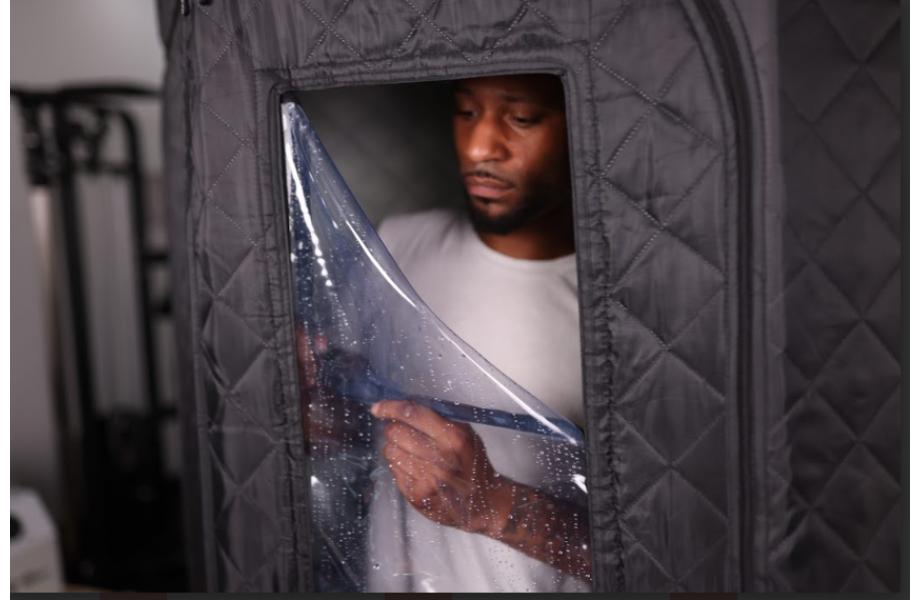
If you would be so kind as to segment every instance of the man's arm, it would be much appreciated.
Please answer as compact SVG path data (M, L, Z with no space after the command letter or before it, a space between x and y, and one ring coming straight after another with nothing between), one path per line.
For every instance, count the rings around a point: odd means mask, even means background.
M370 409L376 417L390 421L385 430L386 443L383 452L401 494L422 514L435 522L493 538L568 574L589 580L591 571L588 544L586 511L575 506L508 479L495 471L488 458L483 443L470 426L446 420L428 408L405 401L380 401Z

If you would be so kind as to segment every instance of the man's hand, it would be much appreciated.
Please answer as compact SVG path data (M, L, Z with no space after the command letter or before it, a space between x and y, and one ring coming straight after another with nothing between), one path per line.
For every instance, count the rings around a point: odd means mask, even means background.
M338 396L336 390L328 388L321 378L322 367L325 361L336 360L341 362L346 361L363 366L362 357L331 348L327 337L321 334L309 336L302 326L297 328L296 347L300 370L299 382L303 431L309 447L315 442L339 444L346 443L350 440L359 445L363 443L353 437L360 436L361 429L365 426L370 427L369 422L361 426L347 423L342 410L336 408L349 401Z
M588 546L587 517L585 510L502 476L491 465L482 442L469 425L448 421L428 408L405 401L380 401L370 409L374 416L391 421L386 427L383 453L400 491L410 504L432 521L496 539L562 571L588 581L591 577L590 554Z
M370 410L375 417L391 421L386 426L383 453L400 491L409 503L430 520L466 531L498 538L503 529L511 508L511 482L497 473L491 465L482 442L469 425L446 420L429 408L406 401L387 400L376 403Z

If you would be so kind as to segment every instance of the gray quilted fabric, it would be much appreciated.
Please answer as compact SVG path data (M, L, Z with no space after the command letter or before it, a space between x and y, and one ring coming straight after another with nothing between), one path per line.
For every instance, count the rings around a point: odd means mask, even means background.
M775 487L787 490L784 508L788 521L773 543L773 586L778 590L819 591L897 591L900 587L901 473L900 402L901 297L900 190L900 9L896 1L866 2L851 0L782 0L778 3L779 93L785 199L777 215L782 228L783 266L771 304L784 318L774 324L773 350L781 357L785 384L782 418L774 424L771 472Z
M898 473L897 446L898 325L897 76L891 72L893 18L846 1L782 3L780 43L743 40L743 48L795 46L817 64L782 80L783 146L790 200L773 204L755 243L755 290L770 297L754 313L772 315L762 354L780 357L785 409L770 404L772 385L757 379L754 465L770 475L753 474L757 523L752 547L742 547L738 452L736 362L738 341L736 137L718 57L692 3L676 0L590 1L308 0L233 2L189 3L190 11L164 29L171 62L166 99L175 129L170 147L180 263L190 285L178 296L188 313L189 335L181 351L188 360L200 502L199 523L208 589L235 591L296 591L310 589L308 488L294 352L286 218L280 184L278 104L279 92L537 69L563 74L567 92L576 207L595 588L601 591L698 591L739 589L741 557L757 555L751 589L894 588L897 580ZM878 140L878 156L866 157L860 144L847 143L846 131ZM831 60L814 50L822 42L834 45ZM813 177L795 176L799 164L808 163ZM864 109L881 101L888 103L888 113ZM805 33L813 25L831 32L825 37ZM768 267L781 256L778 279ZM853 27L868 18L873 28ZM763 197L780 198L772 187Z

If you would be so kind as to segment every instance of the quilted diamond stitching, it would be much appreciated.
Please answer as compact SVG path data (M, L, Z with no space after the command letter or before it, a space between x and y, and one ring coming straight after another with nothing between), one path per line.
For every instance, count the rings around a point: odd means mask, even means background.
M242 482L238 482L233 476L221 457L213 445L209 445L209 449L213 464L217 467L224 478L232 484L232 489L222 500L219 510L215 516L215 520L220 520L231 504L244 492L246 487L250 485L252 481L266 462L276 454L277 447L273 446L263 455L259 459L256 466ZM217 430L217 424L212 424L208 429ZM264 515L264 510L260 508L259 509ZM265 515L267 519L269 515Z
M822 363L814 371L814 375L808 375L808 370L798 365L785 348L781 348L784 359L799 372L804 379L810 380L807 390L801 394L790 404L786 406L785 410L788 414L793 411L798 403L804 401L814 392L814 388L818 377L823 371L849 337L859 328L860 322L856 321L832 348L823 359Z
M900 218L900 204L891 201L892 196L896 198L900 195L896 190L893 194L890 188L900 189L900 148L895 148L886 159L886 165L882 168L874 181L868 186L865 199L869 207L876 211L893 237L899 238L901 234L899 226ZM894 207L881 204L884 200L888 200ZM888 213L893 209L898 212L894 214ZM897 175L888 175L896 171Z
M250 236L218 203L209 201L213 198L208 197L201 210L206 210L210 207L216 208L224 217L229 219L240 231L252 247L243 260L238 263L238 267L231 275L224 287L225 288L232 283L233 277L239 270L239 266L241 266L259 243ZM274 453L270 452L251 473L250 477L226 497L227 502L226 507L235 498L241 495L245 489L255 478L269 464L268 457ZM223 306L231 311L231 313L237 316L240 320L252 333L258 337L263 346L263 349L268 349L268 343L248 322L234 307L224 302ZM230 557L231 552L228 548L224 546L219 535L216 539L218 548L224 555L226 559L231 561L238 576L241 576L239 567ZM245 144L241 142L240 149L221 171L221 178L227 172L235 159ZM212 302L220 300L219 296L214 295L207 286L204 286L204 290L209 293ZM220 462L219 457L213 456L213 463L224 470ZM225 119L219 119L224 127L229 128L233 134L237 133L229 127ZM215 516L215 523L219 522L223 510ZM212 191L217 182L215 180L206 196ZM227 407L227 397L222 397L223 403ZM268 565L268 561L264 561L263 568ZM250 363L250 367L256 360L255 357ZM220 379L215 379L216 383L220 384ZM213 450L213 446L209 444L207 446ZM245 579L241 587L245 588ZM216 113L214 117L220 117ZM231 406L237 406L234 402ZM261 510L257 506L255 510ZM263 237L267 231L262 233ZM271 555L270 551L266 557ZM279 547L276 543L275 548Z
M405 46L417 35L421 28L423 21L422 17L418 17L406 35L393 52L386 64L387 68L390 68L397 58L403 54ZM437 12L442 0L431 0L428 6L422 13L429 16L433 13Z
M796 107L810 119L823 110L829 102L833 100L842 82L850 78L858 67L845 59L849 54L846 46L823 16L823 12L810 1L805 3L797 13L782 26L782 42L779 46L781 65L796 64L795 69L781 74L782 80L781 89L791 96Z
M601 34L597 38L591 50L596 53L605 40L624 19L628 10L632 8L632 0L623 0L616 14L611 19L608 24L604 26Z
M727 535L727 518L722 509L713 505L710 500L683 477L678 470L668 469L650 490L637 499L632 506L642 505L637 515L627 511L627 519L636 521L636 530L631 532L649 556L655 558L656 565L675 588L680 589L680 582L693 574L694 569L706 560L695 560L696 554L680 553L668 553L667 541L662 541L657 534L657 522L644 518L643 514L650 513L664 518L669 522L673 514L674 496L681 496L683 507L702 501L702 505L696 504L693 519L682 518L678 520L677 531L684 529L684 534L695 529L697 534L710 535L711 539L705 544L701 544L701 554L705 555L709 551L716 550ZM644 525L648 527L653 539L646 541L641 539ZM665 548L658 548L660 554L649 547L649 543L656 541L664 544ZM713 520L723 526L722 531L712 531ZM657 510L652 510L651 507L662 502L666 503Z
M900 86L900 71L897 67L898 60L901 50L900 36L901 30L899 20L891 28L885 38L869 59L866 67L867 71L882 92L889 105L895 112L900 113L900 105L901 99L897 90Z
M235 574L237 581L243 581L244 579L242 572L230 552L223 545L218 543L216 547L219 554L222 558L223 564L229 565ZM238 587L234 587L232 591L240 591Z
M261 591L265 588L264 584L260 586L255 586L255 584L266 570L272 565L271 561L266 560L252 573L250 577L243 580L238 591L253 591L257 592ZM278 535L278 541L274 547L267 551L266 555L270 556L278 552L287 541L284 535Z
M265 350L273 350L270 344L270 339L263 336L253 324L234 307L220 296L212 295L211 300L215 303L228 310L230 314L234 315L257 340Z
M703 553L700 558L687 569L685 573L676 579L676 591L690 592L699 594L698 588L687 588L686 580L695 574L696 570L702 566L709 559L718 552L725 552L724 544L728 538L727 534L718 538L711 544L710 548Z
M887 105L887 101L873 79L860 70L841 92L839 98L815 125L821 140L825 141L827 151L835 160L846 168L845 173L852 178L860 190L864 190L878 175L884 166L884 161L898 145L900 134L898 125L899 115ZM886 148L884 154L857 156L851 143L854 137L858 139L872 139L874 146L885 144ZM863 110L868 106L883 106L884 110ZM844 130L849 135L843 136Z
M629 130L623 140L619 143L602 169L602 174L606 175L612 168L616 160L629 143L634 139L635 135L653 112L656 106L665 100L668 93L671 89L681 73L685 69L696 51L696 48L692 48L685 53L683 57L667 77L664 83L658 91L654 98L655 104L650 104Z
M299 4L319 22L323 28L323 33L317 38L317 42L308 54L308 59L325 41L325 35L330 33L341 43L359 60L366 65L369 65L367 58L358 50L354 47L336 30L334 26L354 0L343 0L338 9L328 24L311 4L305 0L298 0Z
M676 583L674 577L668 573L668 570L661 564L660 559L648 549L642 541L637 538L629 531L627 535L630 551L637 550L642 552L645 556L658 570L661 575L670 582L672 586L676 586L677 591L688 591Z
M669 474L677 474L716 512L720 515L722 519L727 521L727 517L722 508L718 507L706 494L702 492L691 482L681 475L677 466L690 455L708 434L723 423L724 416L720 416L713 420L675 459L670 460L665 457L666 453L658 449L644 436L635 424L618 412L617 418L622 420L655 454L659 462L665 466L664 470L641 490L635 494L631 501L623 507L624 514L630 513L636 504L643 500L646 496L657 488Z
M241 272L241 268L248 260L253 260L260 246L264 240L264 236L267 235L267 230L259 236L257 241L246 240L251 242L245 253L237 262L235 267L227 278L223 281L220 289L216 291L213 290L209 280L205 282L212 296L222 296L235 281ZM208 257L219 258L212 252L208 251L202 246L202 254L207 254ZM237 315L242 318L242 315Z
M526 15L528 10L528 6L526 2L522 2L519 6L514 16L506 29L501 36L498 37L488 49L479 62L485 62L491 59L495 52L510 35L514 29Z
M462 47L442 28L429 16L425 13L419 10L417 6L410 0L403 0L405 4L409 6L420 20L430 26L455 49L466 62L470 63L474 62L470 55L463 51Z
M874 457L882 464L892 478L897 481L900 476L898 465L900 464L901 456L897 449L886 448L892 454L886 459L879 454L881 449L872 447L887 442L893 432L900 432L901 424L897 418L886 414L898 410L901 397L901 389L899 385L893 390L889 397L882 405L870 424L863 433L862 440L872 452ZM889 422L885 423L886 417Z
M619 394L621 401L626 402L633 395L633 390L642 384L648 376L654 372L655 368L665 355L671 355L671 349L682 339L684 335L696 322L704 312L724 291L724 287L719 287L712 294L701 306L700 310L696 311L694 316L690 318L686 324L670 340L665 343L662 349L650 363L646 369L639 375L630 381ZM704 383L717 394L720 393L704 378L700 379Z
M860 311L847 295L827 273L817 260L806 249L801 252L806 260L805 264L794 274L788 277L785 285L777 296L770 301L770 305L777 305L783 300L790 289L796 284L797 280L811 268L821 275L826 282L826 287L835 292L835 298L840 298L845 302L849 310L855 315L862 315L865 311ZM896 264L892 271L883 281L876 292L876 298L867 303L870 308L876 301L890 279L896 276L900 270L900 265ZM897 363L897 359L893 353L892 349L888 348L883 339L879 336L870 323L864 323ZM797 239L798 235L792 228L790 222L783 220L782 225ZM844 342L847 336L852 332L852 328L846 335L838 341L838 345ZM827 238L829 238L833 231L842 220L842 218L837 221ZM826 365L825 361L815 373L820 373ZM836 350L832 350L828 355L828 359ZM854 323L853 329L860 323Z
M802 2L795 14L801 13L806 7L817 5L819 13L823 14L837 37L832 43L842 43L849 49L851 58L856 67L850 77L835 90L820 115L813 119L805 118L800 109L792 103L803 123L822 144L821 150L833 161L838 162L847 182L854 191L855 198L835 222L817 248L810 252L805 250L806 263L795 274L788 278L777 296L770 303L775 306L784 298L802 272L809 270L821 273L823 277L823 290L845 300L848 310L859 317L848 333L838 341L817 370L809 378L807 389L786 409L784 418L775 425L775 429L786 427L787 418L803 403L807 403L812 409L834 417L849 434L854 442L849 452L839 459L831 473L825 478L822 488L815 501L817 505L831 499L824 496L840 469L849 462L855 448L861 448L864 455L876 463L873 472L880 470L887 476L894 477L890 483L898 485L897 478L889 470L870 445L863 443L846 416L841 411L847 404L836 406L833 401L815 390L817 383L833 372L832 362L839 353L853 353L848 347L850 337L858 332L865 332L878 344L869 351L881 354L883 361L889 360L898 365L897 358L879 334L863 315L871 313L892 278L900 273L899 259L892 261L890 274L886 274L871 292L875 298L861 304L867 307L864 312L857 310L858 304L839 285L816 257L821 255L823 247L831 240L852 209L863 206L875 212L880 219L873 228L879 235L888 236L897 243L899 235L879 209L873 197L876 182L891 162L899 158L898 148L894 148L888 156L878 157L883 160L865 185L860 185L847 169L839 164L833 145L812 123L822 123L862 73L868 73L870 77L863 77L862 81L871 81L882 100L872 105L883 110L887 110L897 119L897 108L893 106L885 91L881 89L867 64L887 41L892 31L897 28L897 22L878 29L879 33L860 53L834 21L827 18L827 10L832 7L825 2ZM836 580L846 586L847 580L854 580L863 569L888 588L886 581L894 581L891 577L885 577L868 564L866 557L870 547L881 530L888 517L883 515L877 522L874 532L870 531L870 541L862 550L849 546L843 536L817 513L809 508L809 517L784 535L797 539L803 535L812 535L812 541L823 539L838 545L844 545L853 558L851 563L833 565L845 574L849 569L849 577L840 577ZM862 430L863 434L868 433L890 403L896 401L899 387L896 383L890 397L886 394ZM799 582L795 572L777 573L776 579L785 584L788 589L796 589L799 583L807 586L810 582L803 580ZM770 472L784 482L795 498L801 498L801 493L795 488L795 481L789 481L771 465ZM792 239L804 248L788 220L788 216L779 218L783 228L792 233ZM785 350L780 348L786 354L787 365L799 369ZM893 506L885 509L885 514L889 514L900 501L896 495ZM864 527L869 525L848 522L847 527ZM785 568L787 557L780 556L780 567ZM795 443L809 443L809 440L799 440ZM834 9L841 7L835 4Z
M818 250L816 256L828 278L844 293L861 316L873 304L893 271L898 269L900 247L893 235L873 236L875 230L888 228L884 219L870 203L866 201L854 203ZM888 270L882 271L877 268L878 263L884 265Z
M654 225L656 229L631 260L624 272L612 287L616 288L626 277L630 275L635 267L650 249L660 234L664 233L685 247L715 272L723 274L720 268L714 264L688 242L669 229L670 219L687 198L693 195L711 169L717 164L721 154L716 154L700 172L697 178L683 194L675 200L670 211L660 220L654 216L634 198L607 177L603 177L602 181L608 185L618 194L627 200L634 208Z
M856 60L867 61L890 30L899 20L897 4L893 2L888 3L875 1L867 2L858 2L851 0L819 0L815 3ZM871 36L874 31L875 39L863 37L863 33ZM862 7L856 6L862 3Z
M627 79L593 55L588 58L605 72L621 82L636 93L644 100L648 102L656 108L660 107L649 94L639 89ZM698 138L719 149L712 140L700 132L674 111L667 109L661 108L662 112L676 123L689 131ZM551 24L556 32L560 30L545 13L535 8L535 12ZM691 248L698 258L704 258L698 252ZM660 570L661 568L660 563L655 561ZM693 368L687 365L690 370L696 372ZM632 208L638 208L634 202ZM668 576L673 582L673 576ZM620 303L621 308L626 308ZM646 554L650 553L646 550L644 550ZM698 492L695 487L690 486ZM662 343L659 336L659 343ZM653 335L658 336L652 332Z
M667 117L686 129L693 135L714 148L720 148L713 140L698 130L685 118L676 111L657 102L653 95L643 90L623 75L611 67L591 52L587 52L586 57L603 71L635 93L637 97L641 99L660 111ZM533 5L533 0L524 0L524 3L529 5L533 12L539 16L550 25L556 33L563 37L564 41L570 43L574 41L561 34L561 30L546 13Z
M634 424L637 419L642 422L641 432L645 440L649 443L669 462L680 462L676 457L686 458L685 451L688 447L699 445L702 440L724 417L725 404L723 398L713 391L706 382L692 375L677 361L670 354L662 352L659 356L668 356L667 360L659 361L653 378L645 378L649 385L638 388L631 399L624 398L619 404L620 415L628 419L633 426L639 428ZM675 419L674 414L686 406L692 407L685 419ZM678 395L671 390L678 389L678 384L685 388L685 393ZM670 385L662 385L661 377L666 377Z
M842 299L853 315L861 316L859 320L855 323L845 336L838 341L834 349L829 352L824 361L815 372L815 377L824 370L827 365L827 360L831 358L839 347L860 324L865 325L881 344L896 363L898 359L893 355L875 331L871 324L864 322L861 317L862 311L859 311L855 305L846 294L826 272L821 265L806 252L805 257L808 262L805 267L794 276L783 289L780 295L770 303L775 304L784 297L787 291L791 289L797 279L810 268L822 276L825 288L833 292L835 298ZM876 291L877 295L881 293L886 283L896 273L892 273ZM875 300L868 302L868 306L872 306ZM901 270L898 265L897 271Z
M838 532L825 521L821 515L812 510L812 504L802 497L796 488L779 474L774 471L773 474L784 482L797 498L797 500L808 507L807 515L797 529L804 529L809 519L820 524L831 538L834 544L843 549L848 555L854 559L854 570L861 565L873 572L881 580L885 580L875 573L875 569L867 564L861 554L854 549L842 538ZM899 504L896 501L893 506L886 510L889 512ZM795 586L788 585L789 589L795 589ZM839 582L839 577L835 577Z
M252 139L250 138L246 138L238 131L206 101L200 100L201 106L213 116L242 144L253 148Z
M218 427L226 428L226 425L221 425L224 419L221 413L227 406L231 407L247 421L253 424L270 439L274 438L272 434L261 420L257 418L242 404L237 399L239 385L259 359L258 354L243 371L236 381L229 384L229 388L222 383L216 382L220 390L220 410L216 412L213 419L208 426L209 431Z
M826 408L828 413L835 415L838 420L844 427L848 429L854 440L850 453L857 448L862 448L873 461L878 465L879 469L894 485L898 485L898 480L895 474L890 473L881 461L869 447L865 445L862 436L862 432L856 431L841 412L823 396L819 393L815 393L815 398L821 401ZM869 419L865 430L872 425L881 413L884 406L883 404ZM827 483L836 476L846 459L845 456L827 479ZM821 493L822 496L827 493L826 487Z
M718 148L718 144L708 136L697 129L685 118L678 113L673 109L658 102L655 97L639 88L636 84L595 56L591 55L591 60L604 72L634 92L637 96L688 131L696 137L714 148Z
M254 502L240 495L236 495L233 501L259 517L261 523L272 529L273 537L277 540L261 553L262 559L253 561L250 557L248 561L257 566L247 579L245 575L245 570L240 567L237 561L235 565L237 573L242 575L238 583L234 588L238 590L245 590L271 562L267 559L274 555L283 542L280 533L276 528L272 528L273 520ZM233 555L229 547L228 540L220 540L226 537L226 532L233 530L227 526L223 528L217 528L217 539L220 547L228 557ZM233 505L232 501L215 521L220 521ZM260 528L260 538L263 540L267 538L270 532ZM242 519L243 523L248 522Z
M815 122L809 121L807 117L796 108L797 112L805 126L819 143L824 153L840 170L854 189L864 194L865 190L869 189L874 181L885 168L884 164L880 165L876 172L869 179L867 185L861 185L850 175L846 166L842 164L830 147L817 128ZM818 119L823 119L827 113L835 104L832 100L825 109L819 114ZM857 70L854 77L860 74ZM784 91L783 95L788 98ZM850 79L847 83L849 86ZM791 151L788 155L792 155Z
M653 329L643 322L632 312L617 299L616 304L631 318L642 327L653 337L660 347L670 353L682 365L696 377L706 384L715 393L724 399L724 394L710 382L693 366L689 363L687 359L679 355L670 348L666 342ZM695 312L699 313L702 312L702 308Z
M251 7L246 16L240 22L235 31L229 32L205 10L200 10L211 22L225 32L226 36L226 45L218 52L217 56L209 66L205 69L204 73L198 80L199 86L203 86L206 81L211 77L217 65L231 55L231 51L234 46L238 47L249 54L250 58L254 58L251 50L242 44L242 37L245 30L254 17L259 6L259 2L252 2Z
M232 127L226 119L208 105L205 109L240 141L240 146L222 169L219 176L202 195L205 200L202 204L200 211L215 209L233 224L252 247L241 260L222 288L221 293L231 284L235 275L261 241L257 242L219 203L213 201L212 193L219 181L223 178L240 155L244 146L248 145L236 129ZM235 47L252 58L252 52L241 43L242 35L256 8L255 3L249 14L233 32L228 32L214 19L209 14L205 15L210 22L218 26L225 33L227 41L216 59L214 59L199 82L201 89L206 89L205 84L220 62L230 55L230 50ZM216 551L222 555L224 563L231 565L237 582L233 587L244 590L248 584L243 578L243 574L236 559L232 557L233 553L218 534L215 538ZM250 477L228 494L226 499L228 503L238 496L249 486L256 476L269 462L266 458L251 471ZM233 314L239 318L241 323L260 339L264 351L268 350L267 342L234 307L225 303L224 306ZM205 291L209 297L211 304L202 322L206 322L220 295L215 296L207 284L198 288ZM223 470L219 456L215 454L211 463ZM236 402L228 405L226 396L221 396L221 406L236 406ZM215 526L222 517L223 510L213 517ZM211 442L211 436L208 436L207 446L212 453L215 449ZM222 378L216 377L212 374L212 380L220 386ZM248 369L257 360L257 355L244 370ZM263 568L269 564L268 560L263 559ZM204 249L198 246L197 250L200 254ZM265 557L271 556L272 552L268 552ZM259 511L259 507L251 507ZM206 14L202 9L201 14ZM267 232L267 227L262 236ZM277 548L278 544L273 545Z
M875 300L865 312L864 317L867 326L874 333L893 359L900 364L899 356L900 354L900 347L895 347L889 346L889 341L886 336L879 332L878 326L872 322L876 306L882 304L883 302L890 303L891 299L887 297L894 294L887 294L890 284L900 288L900 264L889 273L889 274L879 289L879 293ZM884 306L879 309L883 310Z
M239 231L250 245L257 246L261 243L261 240L257 240L218 202L214 199L214 190L231 169L246 147L246 143L241 143L215 179L205 193L205 201L202 206L202 211L208 208L213 207Z
M866 545L866 549L860 556L861 560L867 560L867 554L880 533L882 528L880 526L879 529L874 533L872 537ZM900 499L893 503L881 520L883 523L889 519L894 511L900 507ZM892 476L893 480L898 483L896 479Z

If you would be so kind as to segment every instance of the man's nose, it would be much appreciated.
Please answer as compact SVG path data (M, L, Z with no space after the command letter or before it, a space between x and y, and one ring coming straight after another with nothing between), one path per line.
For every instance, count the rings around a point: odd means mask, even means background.
M502 160L507 157L507 149L502 138L501 133L495 125L484 118L473 126L468 139L467 150L467 159L473 163Z

